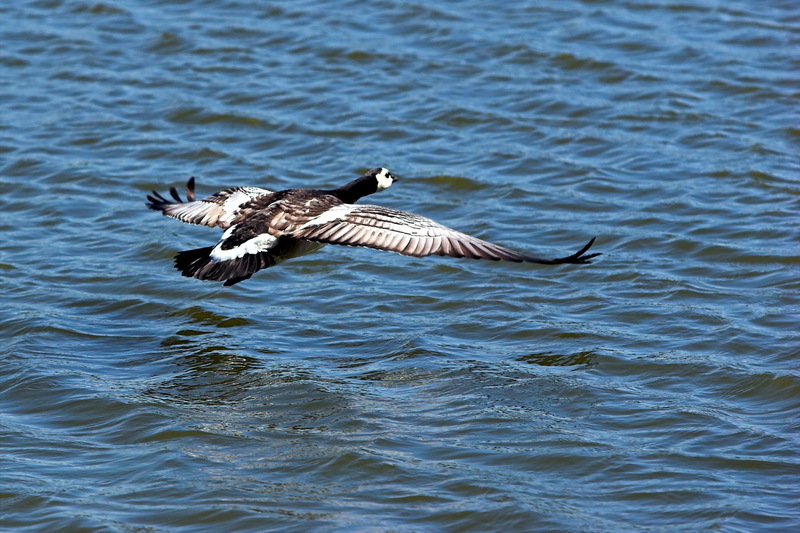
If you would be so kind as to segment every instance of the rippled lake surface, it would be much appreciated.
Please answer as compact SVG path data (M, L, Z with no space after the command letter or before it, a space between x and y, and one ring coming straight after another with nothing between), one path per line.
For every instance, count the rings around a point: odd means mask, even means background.
M797 75L800 10L794 0L677 1L404 2L74 1L45 0L0 6L0 264L4 300L0 312L0 529L40 531L788 531L800 529L800 173ZM416 259L369 250L334 246L263 272L232 288L181 277L171 264L176 251L213 244L220 232L181 224L144 208L144 195L196 178L202 196L233 185L333 188L378 165L402 177L393 188L368 201L415 212L494 242L542 256L566 256L596 234L600 258L592 265L552 267L437 258Z

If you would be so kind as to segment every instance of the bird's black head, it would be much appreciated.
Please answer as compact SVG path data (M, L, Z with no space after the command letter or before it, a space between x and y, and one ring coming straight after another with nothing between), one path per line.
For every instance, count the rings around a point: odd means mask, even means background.
M355 180L335 190L329 192L346 203L353 203L365 196L388 189L397 178L384 168L376 168L367 172Z
M375 181L375 192L380 192L390 187L394 181L398 179L390 173L386 168L379 167L371 170L364 174L364 177L372 177Z

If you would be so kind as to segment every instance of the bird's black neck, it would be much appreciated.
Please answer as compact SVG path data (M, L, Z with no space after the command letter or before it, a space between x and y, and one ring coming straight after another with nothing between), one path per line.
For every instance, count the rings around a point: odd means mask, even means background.
M365 196L376 192L376 187L374 179L371 178L367 179L361 177L343 186L331 191L326 191L331 195L335 196L345 203L354 203L361 198Z

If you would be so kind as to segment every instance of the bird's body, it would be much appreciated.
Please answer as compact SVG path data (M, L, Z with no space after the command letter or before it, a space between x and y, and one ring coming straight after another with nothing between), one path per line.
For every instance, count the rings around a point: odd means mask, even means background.
M206 280L225 281L225 285L232 285L249 278L256 271L317 250L327 244L369 247L417 257L436 255L546 264L585 263L599 254L584 255L595 239L577 253L564 258L550 260L532 257L451 229L421 216L380 206L354 203L362 197L388 188L397 179L384 168L376 168L340 188L331 190L291 189L275 192L255 187L237 187L228 189L201 200L195 200L194 177L186 184L187 202L182 201L176 190L171 188L172 201L155 192L148 199L148 207L187 223L218 227L226 231L216 245L182 252L176 256L175 265L185 276Z

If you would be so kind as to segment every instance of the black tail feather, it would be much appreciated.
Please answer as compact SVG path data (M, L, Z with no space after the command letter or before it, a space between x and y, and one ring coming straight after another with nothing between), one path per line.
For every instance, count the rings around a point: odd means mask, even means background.
M196 274L211 262L210 253L213 248L212 246L183 251L179 252L175 257L174 262L175 268L181 271L182 275L186 277L197 277Z
M229 286L250 278L256 271L276 265L275 259L267 252L260 252L256 254L246 254L241 257L227 261L219 262L213 261L210 256L213 246L179 252L175 257L174 263L176 268L186 277L192 277L203 280L218 281L225 281L224 285Z

